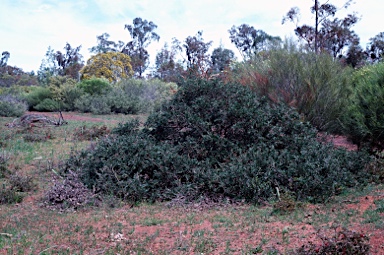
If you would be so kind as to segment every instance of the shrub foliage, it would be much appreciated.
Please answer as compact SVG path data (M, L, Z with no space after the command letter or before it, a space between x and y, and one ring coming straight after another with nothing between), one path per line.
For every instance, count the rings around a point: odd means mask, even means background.
M155 200L169 200L181 195L191 200L201 197L243 199L255 203L277 198L276 189L283 193L290 193L296 200L325 201L346 187L362 183L366 176L362 170L368 158L359 153L337 149L327 143L318 141L316 131L310 124L301 121L298 113L282 104L272 104L265 98L259 98L250 88L233 84L224 84L218 81L188 80L171 100L150 116L142 129L137 121L129 122L116 128L110 136L102 140L85 151L72 155L63 168L63 172L77 172L86 186L107 194L111 194L130 201Z
M349 135L353 142L361 146L367 146L371 148L379 149L381 152L384 148L384 63L380 63L371 66L367 66L355 72L352 81L352 89L347 110L342 120L345 128L345 133Z
M9 117L19 117L23 115L27 109L27 105L24 101L17 97L12 95L0 95L0 116Z

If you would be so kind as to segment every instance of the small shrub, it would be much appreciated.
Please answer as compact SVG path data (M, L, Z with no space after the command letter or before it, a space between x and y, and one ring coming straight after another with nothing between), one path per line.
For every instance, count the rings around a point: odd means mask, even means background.
M281 214L285 214L293 212L297 207L298 205L294 197L288 194L282 194L280 198L277 202L273 204L273 212L276 213Z
M66 211L76 210L89 205L96 205L98 201L97 197L79 181L77 174L70 172L72 173L68 173L66 177L62 179L58 177L52 179L53 184L50 189L46 192L41 205L53 210Z
M369 238L364 234L343 229L338 232L332 237L321 236L322 241L322 245L317 245L310 243L299 248L295 254L300 255L313 255L317 254L332 255L357 254L355 255L366 255L370 254Z
M5 153L1 153L0 156L0 178L4 178L6 174L7 175L9 172L7 163L8 161L7 155L6 157Z
M19 192L16 190L9 187L4 184L0 185L0 204L9 204L18 203L22 202L23 198L23 195Z
M75 129L73 135L75 139L81 141L88 140L92 140L96 138L100 138L105 136L110 133L110 131L107 126L104 125L99 127L97 126L89 127L83 126Z
M0 116L7 117L19 117L23 115L27 109L28 107L26 103L18 97L10 95L0 95Z
M54 138L54 137L50 129L41 130L41 129L38 130L34 128L30 127L27 127L18 132L23 134L22 138L23 136L24 141L29 142L43 142Z
M33 178L29 176L25 176L18 174L12 174L9 178L8 180L12 189L19 192L28 192L33 190L36 188L36 184L33 182Z

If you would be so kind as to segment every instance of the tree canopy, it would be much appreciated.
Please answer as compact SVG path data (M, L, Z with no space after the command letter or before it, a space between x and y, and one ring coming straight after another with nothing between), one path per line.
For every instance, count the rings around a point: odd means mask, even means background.
M149 54L146 49L152 41L159 41L160 37L157 33L153 32L158 26L151 21L144 20L141 18L135 18L133 21L133 25L125 25L125 29L127 29L131 36L133 40L126 44L122 50L122 52L130 56L133 70L136 76L141 78L143 74L147 68L149 64Z
M262 30L257 30L252 26L245 24L238 26L239 27L234 26L229 30L231 42L235 44L236 47L240 52L245 59L263 50L267 50L269 46L277 42L281 42L280 37L272 36L268 34Z
M124 78L128 78L132 76L133 72L131 64L131 58L125 54L118 52L108 52L106 53L99 53L91 57L87 62L86 66L80 71L81 75L81 79L89 79L92 77L104 78L112 82L116 82Z
M328 1L322 4L319 0L314 0L314 5L309 9L315 16L315 21L313 25L298 25L299 21L300 11L298 7L292 7L284 17L282 23L289 21L295 23L296 27L294 31L297 36L306 42L308 48L316 52L321 52L325 51L330 53L332 56L336 57L340 55L344 47L352 45L360 39L351 29L359 20L356 13L350 14L343 19L334 18L334 17L339 9ZM351 4L352 0L348 0L341 8L347 8Z

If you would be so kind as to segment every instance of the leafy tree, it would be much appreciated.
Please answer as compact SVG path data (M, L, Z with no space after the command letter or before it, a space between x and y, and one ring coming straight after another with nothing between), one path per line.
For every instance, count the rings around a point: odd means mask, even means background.
M320 46L322 50L328 52L335 58L341 55L343 48L347 46L354 44L359 41L359 37L350 29L359 19L354 15L348 15L347 17L341 20L336 18L333 20L325 20L319 36L320 40Z
M0 60L0 67L6 66L7 64L7 62L10 56L10 53L8 51L4 51L3 53L2 51L2 56Z
M79 52L81 48L81 45L75 48L73 48L68 42L64 48L65 52L66 53L63 53L59 51L57 51L55 57L59 67L59 74L62 75L67 75L75 79L78 79L80 70L83 66L82 56Z
M108 52L106 53L99 53L88 60L86 66L80 71L81 75L81 79L89 79L93 76L100 78L104 78L112 82L116 82L124 78L128 78L132 76L133 72L131 64L131 58L125 54L118 52Z
M153 77L158 78L164 81L169 82L177 82L180 76L184 70L182 64L177 60L176 56L181 49L180 48L177 40L175 38L171 47L169 47L167 42L161 50L161 51L157 53L155 63L155 70L152 75Z
M345 59L346 64L352 66L353 68L357 68L363 66L367 56L367 54L359 44L359 41L357 41L350 46L346 54L346 58Z
M282 23L289 21L296 23L295 33L299 38L304 40L309 48L317 53L324 50L330 52L333 56L337 56L345 46L351 45L357 37L350 29L358 20L356 13L348 15L345 19L340 20L336 18L331 20L339 9L335 5L331 4L327 0L325 3L321 4L319 0L314 0L314 4L311 8L311 12L315 15L315 21L314 26L306 25L298 25L300 12L298 8L296 7L291 8L283 19ZM348 0L343 6L343 8L347 8L351 4L352 0Z
M157 33L153 32L158 26L151 21L144 20L140 18L135 18L133 21L133 25L125 25L125 29L127 29L132 37L132 41L128 42L123 48L122 52L130 56L132 65L134 72L137 77L141 77L147 68L149 64L149 54L146 49L152 41L159 41L160 37Z
M232 50L226 49L221 46L215 49L214 49L211 55L211 68L214 73L218 73L224 71L235 58L235 54Z
M103 33L102 35L98 36L97 35L97 39L98 45L91 48L88 50L92 53L96 53L94 54L100 53L115 52L119 52L122 47L124 46L124 42L120 41L117 43L113 41L108 40L110 36L108 33Z
M79 79L79 72L83 65L82 55L80 53L81 46L73 48L68 42L64 48L65 52L57 51L56 52L49 46L44 58L42 63L38 72L39 79L41 83L46 84L50 77L59 75L63 76L67 75L74 79Z
M229 30L231 42L234 43L237 48L240 52L244 58L250 57L260 51L268 49L270 45L281 41L280 37L275 37L268 34L262 30L257 30L252 26L245 24L238 26L239 27L234 26Z
M374 61L378 61L383 60L384 56L384 32L382 32L375 36L376 37L371 38L367 48L367 51L370 56L370 58L374 60Z
M203 32L199 31L194 37L190 36L186 38L183 47L184 47L187 59L187 67L189 72L195 74L201 75L203 76L207 75L208 70L210 65L210 56L208 55L208 51L212 43L212 41L205 43L202 36Z

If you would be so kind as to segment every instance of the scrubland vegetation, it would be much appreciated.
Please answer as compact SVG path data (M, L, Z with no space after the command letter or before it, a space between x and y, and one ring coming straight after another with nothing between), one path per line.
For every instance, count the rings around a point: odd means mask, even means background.
M383 215L384 65L379 54L358 60L350 55L338 57L339 51L329 51L323 41L308 42L305 46L293 41L280 39L242 25L230 30L231 38L244 56L243 61L235 61L233 52L220 48L207 55L211 42L204 43L201 32L185 40L186 63L176 61L174 50L182 47L165 48L156 56L156 69L144 78L147 58L141 59L132 32L133 41L120 52L116 50L123 45L108 41L108 33L98 37L99 46L90 49L96 55L82 67L78 53L81 47L73 48L67 43L65 50L77 57L76 63L59 62L59 69L42 65L38 77L23 75L23 83L18 75L3 75L0 90L0 147L0 252L6 254L212 254L378 254L384 249L379 243L384 227L380 219ZM17 119L28 111L59 114L77 115L77 120L70 119L55 126L33 122L25 123ZM357 151L336 147L327 139L334 134L343 136L358 146ZM250 30L255 39L252 50L242 44L240 31ZM146 26L153 40L158 40L154 24L140 19L133 24ZM49 49L46 57L62 61L63 54ZM319 238L305 240L305 230ZM2 58L1 69L10 69ZM138 27L127 26L130 32Z

